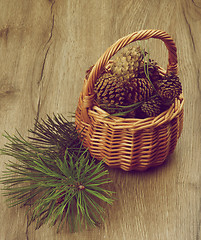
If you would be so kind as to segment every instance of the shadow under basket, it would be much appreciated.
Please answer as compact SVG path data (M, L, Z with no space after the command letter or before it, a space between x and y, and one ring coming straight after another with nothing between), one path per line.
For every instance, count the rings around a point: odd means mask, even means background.
M84 145L96 159L105 161L108 166L113 167L120 168L126 171L135 170L144 171L151 167L160 165L164 162L168 155L172 153L175 148L183 127L183 109L184 99L182 94L176 99L169 109L163 112L156 117L149 117L144 119L130 118L125 118L113 116L108 117L108 113L96 105L94 99L94 87L96 80L112 56L125 46L134 41L154 38L162 40L165 44L168 50L168 61L167 72L160 67L161 74L170 73L177 74L177 57L175 44L171 37L165 32L158 30L143 30L131 34L120 39L109 48L106 51L99 59L93 67L89 75L87 81L85 78L83 90L80 95L78 105L76 111L76 118L75 122L77 130L81 133Z

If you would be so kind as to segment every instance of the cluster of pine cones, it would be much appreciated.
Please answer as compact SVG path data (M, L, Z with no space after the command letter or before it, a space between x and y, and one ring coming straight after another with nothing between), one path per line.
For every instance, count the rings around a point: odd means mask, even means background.
M110 61L97 80L94 87L94 90L96 94L96 101L99 106L110 114L121 113L125 117L133 117L138 118L155 117L165 110L169 108L176 98L178 98L182 91L182 87L177 75L170 74L162 75L156 62L150 59L145 60L145 56L147 53L139 47L128 47L123 49L119 54L116 54L114 59ZM133 107L122 108L119 106L128 106L133 104ZM140 103L135 106L136 103Z

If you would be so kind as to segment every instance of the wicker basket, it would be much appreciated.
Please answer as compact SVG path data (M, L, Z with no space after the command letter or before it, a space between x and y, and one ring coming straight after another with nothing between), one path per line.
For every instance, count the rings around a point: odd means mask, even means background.
M118 167L126 171L133 170L145 170L151 167L159 165L163 163L169 154L173 152L176 146L177 141L181 133L183 125L183 102L184 104L183 94L172 104L170 108L156 117L151 117L143 119L131 118L123 118L113 116L106 118L109 114L94 104L94 84L100 73L107 64L110 58L122 48L132 42L139 40L143 40L151 38L161 39L165 44L168 50L168 61L167 72L177 73L177 57L175 44L171 37L165 32L158 30L143 30L131 34L120 39L109 48L106 51L99 59L92 69L87 81L85 78L83 89L80 96L76 112L76 118L75 123L78 130L83 135L84 146L88 148L91 153L96 159L105 160L106 164L112 167ZM165 69L159 68L162 75L166 73Z

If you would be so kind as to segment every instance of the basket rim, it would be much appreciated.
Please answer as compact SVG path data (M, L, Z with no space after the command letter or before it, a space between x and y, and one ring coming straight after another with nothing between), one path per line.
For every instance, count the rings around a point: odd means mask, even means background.
M98 122L111 127L114 129L125 129L129 128L132 130L141 130L160 126L163 124L167 123L173 119L182 111L184 103L184 99L183 94L180 94L179 98L176 98L174 103L166 110L162 112L162 113L155 117L148 117L143 119L137 118L124 118L116 116L112 116L108 117L109 115L106 111L97 106L93 106L88 112L89 116L92 122L93 121ZM89 124L91 123L86 123Z

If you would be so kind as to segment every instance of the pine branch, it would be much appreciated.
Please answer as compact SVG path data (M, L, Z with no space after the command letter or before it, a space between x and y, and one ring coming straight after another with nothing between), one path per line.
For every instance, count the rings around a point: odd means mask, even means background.
M3 149L0 150L1 154L16 158L18 162L9 161L6 166L1 182L4 186L3 190L10 207L18 205L23 206L29 205L27 213L31 214L30 223L36 220L36 229L40 228L43 224L50 223L51 227L57 224L57 231L61 230L66 221L71 231L78 231L84 224L86 228L88 225L95 226L104 220L104 210L100 202L112 204L113 200L111 191L105 188L111 181L108 177L108 171L104 169L103 162L95 163L95 159L91 157L87 150L84 149L73 124L64 121L62 117L55 117L53 121L49 116L47 121L43 121L43 125L37 122L35 126L35 130L30 130L31 133L36 135L28 140L24 139L18 132L18 136L12 136L7 133L3 136L6 137L8 142Z
M47 120L42 120L42 123L36 121L34 127L34 131L32 128L28 131L34 135L34 137L29 137L29 138L32 142L33 145L40 148L49 148L49 152L56 153L54 152L59 152L63 154L64 154L66 148L68 147L70 152L77 153L75 152L81 151L81 152L85 151L84 147L80 148L81 144L82 144L80 132L79 134L76 130L73 122L69 122L63 115L54 115L54 116L53 120L50 116L47 116Z

